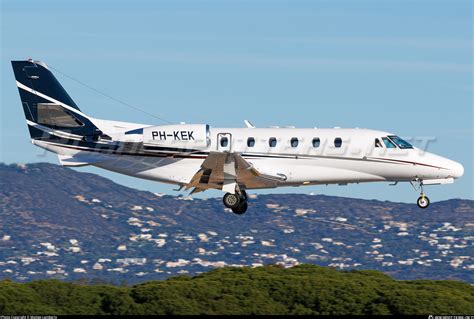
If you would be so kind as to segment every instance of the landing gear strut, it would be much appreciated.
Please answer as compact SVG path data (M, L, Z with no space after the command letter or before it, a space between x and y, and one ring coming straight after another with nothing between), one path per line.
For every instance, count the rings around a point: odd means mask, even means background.
M246 211L248 206L247 201L247 195L245 191L241 189L240 193L233 194L231 193L226 193L223 198L223 202L226 207L232 209L232 211L236 214L244 214Z
M429 198L426 196L423 190L423 182L424 181L420 180L415 181L419 183L419 185L418 190L413 183L413 182L411 183L415 190L420 191L420 196L417 200L417 204L419 208L425 209L429 206L430 202Z

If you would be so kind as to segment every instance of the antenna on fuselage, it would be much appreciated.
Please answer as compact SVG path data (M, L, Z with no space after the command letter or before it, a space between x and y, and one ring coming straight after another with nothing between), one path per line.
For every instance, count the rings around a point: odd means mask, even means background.
M254 126L250 121L246 120L244 120L244 122L247 128L255 128L255 124Z

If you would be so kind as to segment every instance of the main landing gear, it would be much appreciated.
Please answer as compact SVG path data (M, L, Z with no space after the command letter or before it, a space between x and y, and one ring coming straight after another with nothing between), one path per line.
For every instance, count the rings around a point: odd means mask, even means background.
M246 211L248 207L247 200L247 195L245 191L241 189L240 193L236 193L234 194L230 193L226 193L223 198L223 202L226 207L232 209L233 213L238 214L244 214Z
M418 187L418 188L415 186L413 182L411 182L412 185L416 191L420 190L420 196L417 200L417 204L419 208L425 209L429 206L430 202L429 198L426 196L423 190L423 181L421 180L417 180L414 182L417 182L419 186Z

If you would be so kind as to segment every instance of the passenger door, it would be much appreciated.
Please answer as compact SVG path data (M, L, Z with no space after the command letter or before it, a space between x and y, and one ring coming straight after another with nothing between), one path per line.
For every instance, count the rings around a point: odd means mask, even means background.
M217 136L217 150L220 151L225 151L229 152L231 151L232 135L229 133L219 133Z

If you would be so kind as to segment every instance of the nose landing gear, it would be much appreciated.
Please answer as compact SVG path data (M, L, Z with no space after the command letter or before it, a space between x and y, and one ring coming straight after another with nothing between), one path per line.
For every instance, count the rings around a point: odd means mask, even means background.
M418 190L413 183L412 181L411 183L412 185L416 191L420 190L420 196L417 200L417 206L420 208L425 209L429 206L430 202L429 198L426 196L423 190L423 181L421 180L416 180L415 183L416 181L419 185Z
M429 198L425 196L423 192L422 192L420 197L418 198L417 203L418 207L422 208L423 209L427 208L429 206L430 202Z
M248 207L247 200L247 196L246 191L242 190L238 193L234 194L230 193L226 193L223 198L223 202L226 207L232 209L233 213L238 214L244 214L246 211Z

